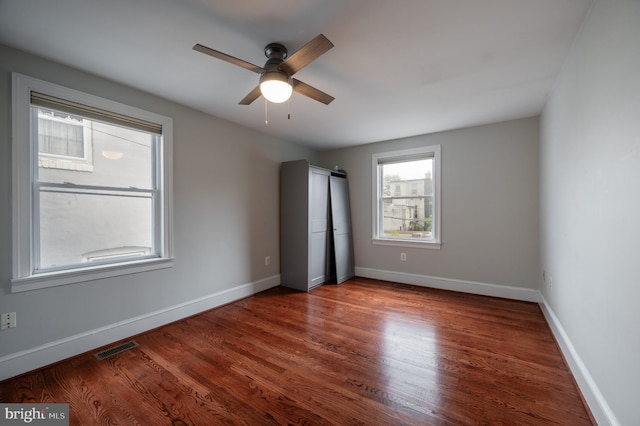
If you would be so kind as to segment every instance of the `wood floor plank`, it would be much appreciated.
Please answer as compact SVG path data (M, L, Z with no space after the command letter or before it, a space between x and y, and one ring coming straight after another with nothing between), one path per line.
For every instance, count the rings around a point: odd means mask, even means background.
M553 424L592 425L593 421L537 304L423 288L408 288L381 281L356 278L342 284L321 286L306 294L278 287L134 337L139 346L100 362L88 353L0 383L0 402L50 403L70 402L70 424L157 425L275 424L344 425L448 425L452 424L539 425Z

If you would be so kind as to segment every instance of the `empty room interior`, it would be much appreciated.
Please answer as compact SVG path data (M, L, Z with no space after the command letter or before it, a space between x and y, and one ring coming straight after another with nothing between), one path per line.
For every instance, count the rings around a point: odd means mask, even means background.
M66 424L563 424L634 425L640 418L637 385L640 381L640 190L640 1L634 0L447 1L289 0L231 2L208 0L1 0L0 5L0 397L2 424L14 424L44 404L63 408Z

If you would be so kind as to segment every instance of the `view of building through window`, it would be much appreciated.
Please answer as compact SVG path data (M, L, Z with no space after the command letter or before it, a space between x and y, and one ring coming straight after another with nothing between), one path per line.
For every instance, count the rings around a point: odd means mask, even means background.
M39 249L35 264L37 270L55 269L90 262L101 262L140 257L154 253L154 200L156 196L156 182L153 165L158 136L138 130L110 124L32 105L32 112L38 127L38 170L35 179L34 199L37 204L34 230L35 246Z
M381 193L382 209L382 235L386 238L407 238L428 240L432 239L433 203L433 158L424 158L397 162L384 163L380 165L382 178L382 189Z
M39 154L46 155L79 158L85 159L85 153L83 118L67 114L63 114L50 110L40 108L38 111L38 138Z

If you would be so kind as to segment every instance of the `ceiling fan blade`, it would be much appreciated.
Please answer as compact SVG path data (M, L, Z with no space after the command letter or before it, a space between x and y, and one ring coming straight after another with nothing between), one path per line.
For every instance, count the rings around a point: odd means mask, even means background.
M248 95L239 102L240 105L249 105L261 96L260 86L256 86Z
M293 90L296 92L327 105L331 103L335 98L301 81L294 78L293 81Z
M226 54L207 47L200 44L196 44L193 46L193 50L203 53L241 67L247 69L256 73L262 73L266 71L262 67L252 64L248 62Z
M279 68L290 75L294 74L303 68L329 50L335 46L322 34L320 34L290 56L282 63L280 64Z

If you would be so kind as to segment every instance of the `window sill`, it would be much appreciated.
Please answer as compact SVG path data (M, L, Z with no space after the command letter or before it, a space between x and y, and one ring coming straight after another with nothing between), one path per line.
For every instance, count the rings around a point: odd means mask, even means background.
M164 258L160 259L149 259L138 261L105 266L98 266L66 271L44 273L21 278L12 279L11 284L11 292L15 293L70 284L90 281L118 276L138 273L161 269L170 268L173 266L173 258Z
M384 239L375 238L371 241L375 245L393 246L400 247L405 247L427 249L431 249L440 250L441 246L441 242L423 241L414 241L407 239Z

